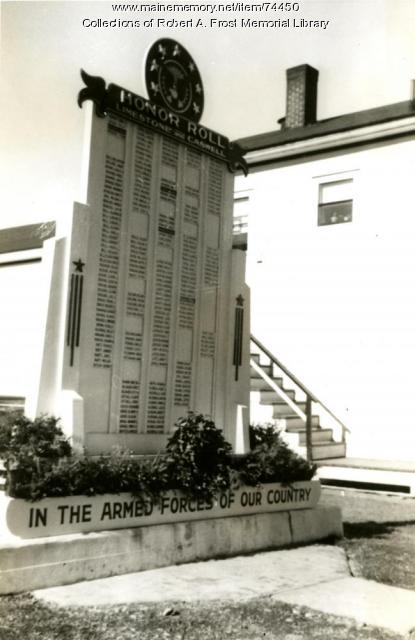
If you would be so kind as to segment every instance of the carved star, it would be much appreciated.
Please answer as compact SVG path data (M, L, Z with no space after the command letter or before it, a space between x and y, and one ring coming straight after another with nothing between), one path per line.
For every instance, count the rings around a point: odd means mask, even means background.
M164 46L160 44L158 46L158 50L162 55L164 58L166 54L166 50Z
M151 82L151 87L155 94L157 94L159 91L159 85L157 83Z
M195 67L195 64L193 62L189 62L189 66L188 64L190 71L194 71Z
M202 91L201 85L198 82L195 87L196 93L200 94Z
M198 114L199 112L200 114L200 108L194 101L193 105L193 109L194 113Z
M181 51L179 46L176 44L173 51L173 56L175 56L179 55Z
M237 303L239 306L243 306L244 302L244 299L242 295L240 294L236 299Z
M81 273L83 273L83 267L84 267L86 263L84 262L79 258L77 261L73 261L73 263L75 266L75 271Z
M156 59L153 59L152 61L150 70L151 72L158 69L159 68L159 64L157 63Z

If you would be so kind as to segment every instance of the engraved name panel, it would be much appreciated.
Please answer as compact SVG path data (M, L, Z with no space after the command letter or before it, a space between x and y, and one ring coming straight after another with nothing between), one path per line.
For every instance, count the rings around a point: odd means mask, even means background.
M132 234L130 237L130 244L129 263L128 267L129 273L129 277L137 277L145 280L147 268L147 248L148 244L147 239Z
M162 433L164 429L166 405L166 384L163 382L152 382L149 383L149 390L147 410L147 433Z
M123 185L124 161L107 155L105 163L105 172L102 217L102 226L98 268L98 273L96 307L96 316L94 336L94 356L93 363L94 367L110 368L112 362L116 316L118 283L120 240L122 213Z
M139 407L139 394L140 386L138 380L122 380L121 385L120 415L119 424L119 429L121 433L133 433L137 431Z
M171 309L173 276L171 263L159 260L156 264L155 297L152 338L151 357L152 364L160 364L167 365L170 339Z
M186 362L177 362L176 364L174 394L174 404L177 406L189 406L190 403L192 368L191 364Z
M127 330L124 335L124 358L128 360L138 361L141 360L142 354L142 334L133 332Z
M211 160L209 164L208 181L208 189L207 204L208 212L212 214L219 215L221 214L223 193L224 175L224 169L221 163L217 161Z
M207 286L218 286L219 276L219 251L216 249L211 247L207 247L205 257L204 280L204 284Z
M202 331L201 342L200 355L203 357L213 358L215 354L215 334L207 331Z
M138 127L136 131L135 155L134 164L135 174L132 203L133 210L143 213L148 214L150 210L151 202L152 164L154 141L154 134Z

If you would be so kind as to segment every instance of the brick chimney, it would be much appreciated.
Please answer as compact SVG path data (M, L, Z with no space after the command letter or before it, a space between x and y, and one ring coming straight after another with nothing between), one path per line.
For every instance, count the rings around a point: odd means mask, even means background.
M316 122L317 104L317 87L319 71L307 64L303 64L286 70L287 78L287 87L286 114L284 124L284 128L288 128L303 127Z

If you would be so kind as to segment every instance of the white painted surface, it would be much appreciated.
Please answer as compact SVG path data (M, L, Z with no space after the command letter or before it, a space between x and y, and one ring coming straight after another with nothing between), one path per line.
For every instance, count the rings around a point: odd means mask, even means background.
M45 266L45 261L26 263L21 261L45 257L45 251L35 250L15 252L10 254L0 254L0 280L1 303L0 324L0 395L20 396L25 397L33 393L36 388L42 353L40 336L44 335L46 296L48 292L48 277ZM5 262L15 262L9 266L1 266Z
M360 457L410 459L415 446L415 430L413 404L413 363L415 359L415 256L413 249L415 222L413 214L413 178L415 167L415 140L408 138L402 141L311 160L298 164L294 160L284 166L258 171L253 170L248 178L238 178L236 188L253 190L251 199L248 240L247 279L251 288L252 332L350 428L347 444L348 455ZM353 223L317 227L319 183L353 177Z

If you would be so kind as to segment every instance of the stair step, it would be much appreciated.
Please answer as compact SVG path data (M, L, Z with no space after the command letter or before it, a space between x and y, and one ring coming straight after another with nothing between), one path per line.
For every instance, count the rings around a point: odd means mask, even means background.
M273 376L273 369L271 365L261 365L261 368L264 372L267 375L272 378ZM250 374L251 380L254 379L261 379L262 381L262 378L258 372L252 367L250 369Z
M326 459L333 458L341 458L345 457L346 451L346 447L345 443L330 442L332 443L321 443L312 446L312 453L313 461Z
M258 364L262 366L264 366L261 362L261 358L260 354L256 353L250 353L250 358L253 360ZM268 362L267 365L269 364Z
M273 408L273 418L286 418L292 416L297 416L296 412L288 405L284 403L274 403L271 405ZM305 412L305 402L296 403L299 409Z
M312 430L311 434L312 438L312 444L329 443L338 444L333 442L333 433L332 429L325 429L317 428ZM306 433L305 429L298 432L299 440L299 445L306 445Z
M283 398L278 396L277 392L268 388L267 390L260 390L260 402L263 404L286 404ZM282 389L290 399L295 400L295 392L291 390Z
M296 432L300 431L305 430L306 425L304 420L297 416L286 416L286 423L285 427L286 431L291 432ZM320 421L319 416L312 416L312 427L320 427Z
M255 391L270 390L269 384L258 375L258 377L253 377L251 374L250 383L250 387L251 391ZM283 383L282 378L271 378L277 386L282 388Z

